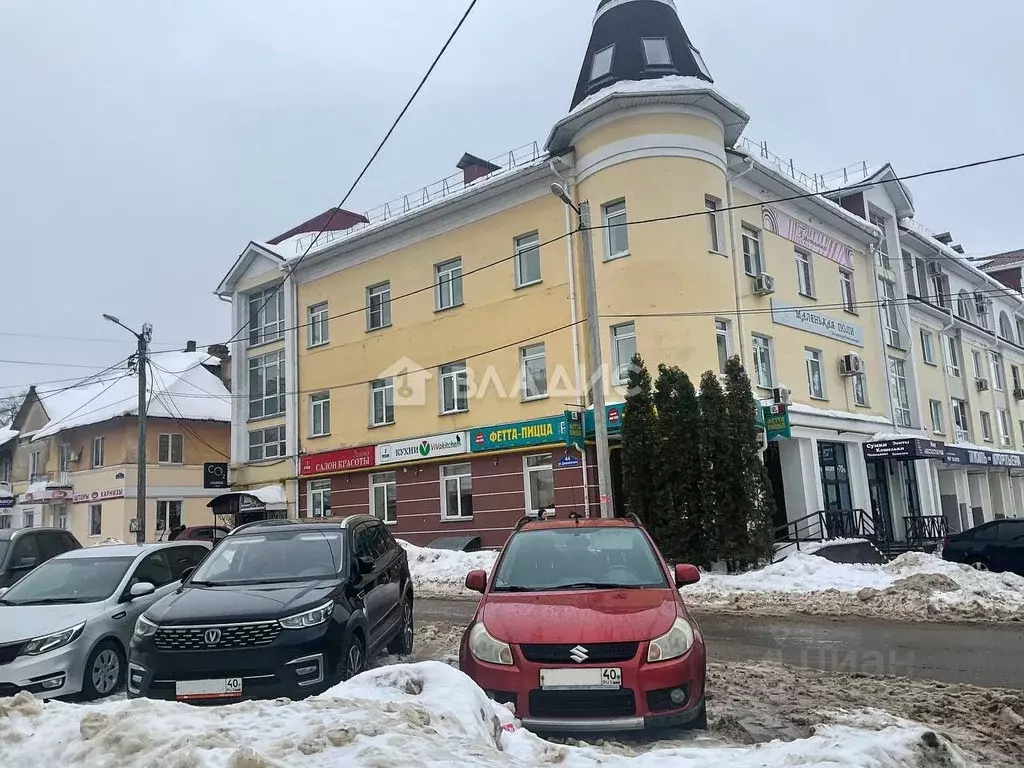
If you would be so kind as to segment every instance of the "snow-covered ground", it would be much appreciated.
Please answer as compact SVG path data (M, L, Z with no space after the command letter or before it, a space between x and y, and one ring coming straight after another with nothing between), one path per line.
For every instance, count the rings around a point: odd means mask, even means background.
M682 589L683 598L693 607L768 613L852 614L905 619L986 621L1024 620L1024 578L1008 573L982 572L923 553L908 553L885 565L837 564L815 555L795 552L783 560L756 571L738 575L703 574L700 583Z
M484 551L470 553L419 547L399 539L400 544L407 552L410 570L417 596L456 597L468 597L475 594L464 587L465 577L471 570L482 569L490 573L497 559L498 551Z
M672 748L628 749L551 743L517 726L510 711L489 701L480 689L460 672L438 661L378 668L336 687L323 696L301 702L281 700L209 708L143 700L112 702L89 706L50 702L43 704L27 694L0 700L0 764L6 768L110 768L139 768L161 765L177 768L317 768L344 766L505 766L521 768L556 764L568 768L643 768L668 764L682 768L802 766L876 768L965 768L969 765L963 751L929 727L876 711L846 712L810 729L804 738L749 745L729 744L712 735L699 736Z

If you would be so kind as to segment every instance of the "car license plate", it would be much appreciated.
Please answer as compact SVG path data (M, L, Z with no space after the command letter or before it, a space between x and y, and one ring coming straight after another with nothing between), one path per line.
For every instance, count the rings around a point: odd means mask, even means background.
M541 669L540 674L540 684L542 689L553 690L616 689L621 688L622 684L621 668L570 668L568 669Z
M176 698L182 701L212 699L241 698L243 685L241 677L216 680L181 681L176 682Z

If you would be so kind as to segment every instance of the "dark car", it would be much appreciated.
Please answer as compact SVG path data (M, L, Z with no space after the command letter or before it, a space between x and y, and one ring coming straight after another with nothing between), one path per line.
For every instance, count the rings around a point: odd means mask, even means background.
M173 541L204 541L214 543L227 536L229 532L228 528L220 526L195 526L191 527L185 527L173 530L168 534L168 540Z
M338 682L364 670L367 659L386 649L395 654L411 654L413 641L413 592L406 554L377 517L353 516L342 521L286 526L254 526L220 541L208 557L189 575L181 588L147 610L138 620L130 650L128 696L187 701L227 701L258 698L299 698L320 693Z
M699 571L692 565L667 566L648 534L635 519L537 521L521 523L505 545L490 579L484 570L469 573L465 585L483 595L460 647L460 666L493 700L513 704L524 725L535 730L580 731L634 730L665 725L707 729L705 701L706 665L704 643L700 629L682 601L677 587L699 581Z
M0 530L0 588L11 586L41 564L58 555L68 551L81 548L81 544L69 531L58 528L23 528Z
M1024 576L1024 519L1004 519L986 523L958 534L949 534L943 542L942 549L942 558L948 561L967 564L979 570L1002 572L1007 571Z

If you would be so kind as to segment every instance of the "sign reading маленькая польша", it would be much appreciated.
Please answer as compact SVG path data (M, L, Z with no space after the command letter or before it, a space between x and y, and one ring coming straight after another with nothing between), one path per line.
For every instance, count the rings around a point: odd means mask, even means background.
M771 308L773 323L804 331L859 347L863 347L863 333L860 326L833 318L823 313L802 307L798 307L772 299Z

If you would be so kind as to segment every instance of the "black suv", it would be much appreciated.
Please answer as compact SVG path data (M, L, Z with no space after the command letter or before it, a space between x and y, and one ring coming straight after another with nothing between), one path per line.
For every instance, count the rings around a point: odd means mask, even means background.
M961 533L948 535L943 543L941 556L947 561L964 563L980 570L989 570L999 572L1011 572L1024 576L1024 519L1003 519L986 523Z
M69 531L58 528L23 528L0 530L0 588L10 587L34 569L51 558L68 551L81 548L81 544Z
M137 622L130 650L128 696L187 701L233 701L257 698L297 698L317 694L365 669L366 660L386 649L393 654L410 654L413 646L413 592L406 554L379 519L369 516L352 516L341 522L313 522L290 525L255 525L223 539L177 590L148 609Z

